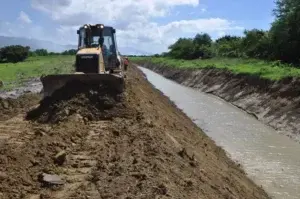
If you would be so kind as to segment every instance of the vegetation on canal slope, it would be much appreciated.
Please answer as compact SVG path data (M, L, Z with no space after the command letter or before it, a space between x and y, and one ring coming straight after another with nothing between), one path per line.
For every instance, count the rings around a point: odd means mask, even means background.
M169 67L186 68L200 68L198 69L214 67L212 68L226 69L234 73L239 73L255 75L265 78L273 80L279 80L286 77L300 77L300 69L287 64L282 64L279 62L273 62L255 59L230 58L216 58L200 60L199 59L195 60L191 60L175 59L167 57L132 57L129 59L133 62L140 63L147 61L150 61L155 64L165 65Z

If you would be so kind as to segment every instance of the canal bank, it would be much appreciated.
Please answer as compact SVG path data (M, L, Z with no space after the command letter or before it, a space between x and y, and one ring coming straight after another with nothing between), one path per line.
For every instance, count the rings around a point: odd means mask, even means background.
M300 158L298 155L300 152L300 145L287 137L279 134L273 129L266 125L234 106L219 98L179 84L164 77L145 68L140 67L150 82L168 97L184 112L211 138L228 153L231 158L242 165L249 177L255 181L258 185L262 185L265 190L272 196L279 199L296 199L300 197L300 191L298 188L300 185L300 171L299 166Z
M245 74L234 74L226 70L211 68L201 69L181 69L160 65L155 65L150 62L142 63L143 67L150 69L162 75L167 78L175 81L180 84L217 96L249 113L263 123L272 127L279 133L287 136L296 142L300 142L300 88L296 85L300 85L300 80L296 78L288 78L278 81L273 81Z

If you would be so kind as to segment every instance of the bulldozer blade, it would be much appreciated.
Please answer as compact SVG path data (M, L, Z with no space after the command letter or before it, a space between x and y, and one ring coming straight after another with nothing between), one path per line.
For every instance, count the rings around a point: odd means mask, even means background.
M43 85L43 94L44 98L50 96L57 90L61 88L67 84L69 82L75 81L80 82L84 84L105 84L116 89L121 92L124 90L124 79L122 75L114 74L63 74L61 75L48 75L44 77L41 77L41 81Z

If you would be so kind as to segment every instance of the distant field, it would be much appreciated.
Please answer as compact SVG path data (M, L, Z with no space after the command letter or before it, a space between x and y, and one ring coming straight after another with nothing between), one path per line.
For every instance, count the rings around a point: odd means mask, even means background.
M300 68L296 68L289 65L283 64L276 62L269 62L260 60L252 59L240 59L220 58L216 58L205 60L179 60L168 58L161 58L153 57L155 58L135 57L130 57L130 60L134 61L151 60L151 62L159 64L164 64L170 67L183 68L206 68L211 67L223 69L226 69L234 73L244 73L248 74L257 75L263 78L274 80L279 80L285 77L300 77Z
M4 87L0 88L2 90L8 90L17 86L20 86L25 81L31 78L38 77L42 75L51 74L55 74L68 73L72 71L74 62L74 56L60 55L54 56L30 57L23 62L15 63L17 64L9 63L0 63L0 80L4 82Z

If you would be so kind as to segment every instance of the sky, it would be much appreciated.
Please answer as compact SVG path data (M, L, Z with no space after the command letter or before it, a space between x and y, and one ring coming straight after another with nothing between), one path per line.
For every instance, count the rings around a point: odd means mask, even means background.
M272 14L275 5L273 0L3 0L0 9L0 35L7 36L23 37L40 39L54 42L60 44L77 44L77 37L76 30L82 25L86 23L102 23L106 25L114 26L116 30L118 46L129 52L120 52L126 54L133 53L131 51L139 51L151 53L159 53L167 51L169 45L173 43L180 37L193 37L198 33L208 33L214 39L227 34L236 35L242 35L244 30L255 28L267 30L274 18Z

